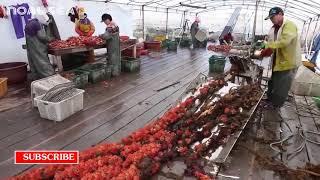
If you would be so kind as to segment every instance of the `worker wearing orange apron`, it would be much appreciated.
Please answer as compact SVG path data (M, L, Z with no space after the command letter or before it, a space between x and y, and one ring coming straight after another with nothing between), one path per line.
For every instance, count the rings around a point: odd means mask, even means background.
M79 19L76 19L75 24L75 30L79 36L84 36L89 37L93 35L95 31L95 27L91 21L87 18L87 14L85 12L84 8L79 8L78 11ZM95 61L94 50L92 50L86 53L88 58L87 58L86 62L90 63Z
M95 31L95 27L91 21L87 18L87 14L85 12L83 8L79 8L78 12L79 16L79 19L74 23L76 24L75 31L76 31L78 35L83 36L92 36Z

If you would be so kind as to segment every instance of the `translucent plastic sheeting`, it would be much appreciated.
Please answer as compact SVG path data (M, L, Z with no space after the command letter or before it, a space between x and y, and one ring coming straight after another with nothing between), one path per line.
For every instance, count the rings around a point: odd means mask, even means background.
M140 6L144 5L145 6L157 8L162 8L166 9L167 8L179 10L184 11L188 11L196 13L201 13L206 11L210 11L225 7L236 6L240 6L244 7L249 6L256 6L256 0L241 0L243 1L237 0L111 0L112 3L120 3L128 5ZM302 20L306 20L309 18L315 17L319 13L320 9L320 3L316 0L258 0L259 3L259 7L271 7L278 6L284 9L286 12L291 13L297 16L296 18L301 18Z
M143 5L145 12L152 12L163 13L163 17L153 16L150 17L145 15L145 26L165 26L167 23L161 23L166 16L165 14L169 11L168 27L173 28L181 26L180 20L183 13L186 11L190 21L193 21L196 14L201 20L201 26L203 26L211 31L221 31L225 25L226 22L235 8L242 7L242 17L240 17L235 28L234 32L245 32L246 34L250 34L253 28L254 11L256 6L256 2L258 1L258 15L256 31L257 34L264 34L271 28L271 21L264 21L264 19L267 15L270 8L277 6L283 8L286 17L296 23L300 32L303 32L303 23L311 21L309 20L316 21L317 17L320 12L320 5L318 0L111 0L107 3L115 3L134 7L133 9L140 12ZM141 17L136 23L141 24L142 19ZM93 1L103 1L101 0L90 0Z

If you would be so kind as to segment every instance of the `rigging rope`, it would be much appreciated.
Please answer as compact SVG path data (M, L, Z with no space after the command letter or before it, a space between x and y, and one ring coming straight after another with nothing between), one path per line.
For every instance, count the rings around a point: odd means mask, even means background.
M307 130L303 130L302 126L298 126L296 127L298 131L294 134L288 123L282 118L281 113L279 109L277 112L281 120L280 122L284 122L290 131L290 133L291 134L279 141L274 142L270 144L269 145L271 149L281 154L285 154L286 156L291 158L295 156L302 151L305 147L307 142L317 145L320 145L320 141L315 141L311 139L306 136L308 134L313 134L319 136L320 136L319 132ZM303 112L307 112L313 115L309 117L312 118L320 118L320 114L312 112L313 111L312 107L308 104L308 105L303 104L299 104L295 101L294 100L294 105L289 104L285 104L285 106L295 106L296 108L296 114L299 116L305 117L307 116L300 114ZM286 151L284 147L284 143L295 137L300 137L302 140L302 142L297 148L290 152Z

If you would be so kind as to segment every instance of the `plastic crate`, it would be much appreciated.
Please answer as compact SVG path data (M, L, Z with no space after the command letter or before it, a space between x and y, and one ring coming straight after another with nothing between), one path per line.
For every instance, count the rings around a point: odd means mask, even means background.
M182 39L180 43L180 47L190 47L191 45L191 40L189 39Z
M97 83L106 79L106 64L102 63L98 63L94 64L88 64L81 67L77 70L88 72L89 74L89 82L93 83Z
M73 70L65 73L72 73L75 75L70 79L66 77L68 79L74 83L77 88L79 88L83 89L89 82L89 72L87 72L79 70Z
M226 57L225 56L217 55L213 55L208 59L212 61L213 61L217 59L225 59Z
M318 97L313 97L313 99L316 105L320 108L320 96Z
M112 76L112 65L110 64L106 61L103 61L100 63L104 64L105 68L105 78L106 80L110 80Z
M127 41L131 38L128 36L120 36L120 40L123 41Z
M147 50L142 50L141 53L141 55L146 56L144 55L148 55L149 51Z
M225 64L226 62L225 57L221 56L213 56L209 58L209 72L212 73L222 73L224 72Z
M177 43L175 41L171 41L169 42L168 43L168 50L171 51L177 51Z
M35 98L44 94L50 90L52 88L60 84L68 83L71 82L71 81L57 74L49 77L34 81L31 84L31 98L33 107L37 107L37 105L33 98Z
M106 75L105 73L106 80L110 80L112 76L112 69L111 65L107 66L106 67Z
M196 39L201 42L205 41L207 38L207 32L205 30L201 29L202 30L199 30L195 36Z
M320 108L320 97L313 97L313 99L317 106Z
M164 48L168 48L169 44L171 41L167 39L166 39L162 41L161 47Z
M132 57L134 56L134 49L133 47L131 48L126 49L121 52L121 56ZM136 50L136 57L139 58L141 57L141 53L143 49L142 47L137 47Z
M62 121L83 109L83 95L85 91L80 89L77 89L78 93L73 96L66 99L62 101L55 103L41 100L44 95L35 98L35 102L36 101L38 105L38 109L41 117L42 118L59 122Z
M124 72L136 72L140 70L141 62L139 59L129 58L123 58L121 64L123 73Z
M145 47L145 49L147 49L155 51L160 51L161 49L161 42L159 41L149 41L151 42L146 42L144 43Z
M0 78L0 98L6 95L8 90L7 85L8 78Z
M156 35L154 38L155 41L162 41L166 40L166 35Z

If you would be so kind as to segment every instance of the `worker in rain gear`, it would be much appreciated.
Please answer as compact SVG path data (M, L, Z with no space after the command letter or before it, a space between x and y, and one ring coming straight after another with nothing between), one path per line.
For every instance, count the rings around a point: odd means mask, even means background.
M199 30L199 26L200 20L197 16L196 18L192 25L191 26L190 30L193 46L193 48L199 48L200 42L195 38L197 37L195 37Z
M30 68L32 75L32 79L35 80L47 77L53 75L55 72L53 67L49 60L48 53L48 43L53 40L60 37L54 37L54 35L59 36L57 28L50 23L54 20L47 15L36 15L36 18L32 19L28 21L25 27L26 41L26 45L28 60ZM51 28L54 27L54 29Z
M227 45L231 45L232 47L234 39L230 31L229 33L224 36L223 39L223 44Z
M270 30L268 42L264 42L265 49L261 52L262 56L272 56L273 67L273 71L271 79L268 84L267 101L272 108L280 108L284 104L287 99L290 88L295 75L296 70L301 64L301 56L300 43L297 26L292 22L284 18L284 13L282 9L278 7L275 7L269 10L269 16L265 20L270 19L274 25Z
M88 36L88 37L93 35L95 31L95 27L93 23L87 18L87 14L85 12L84 8L79 8L78 12L79 18L75 23L75 30L79 36Z
M114 23L111 15L107 14L103 14L102 17L102 22L103 22L107 25L106 30L104 34L100 35L101 38L106 40L107 42L107 59L112 69L112 76L119 76L121 72L121 59L120 44L119 31L119 27Z

